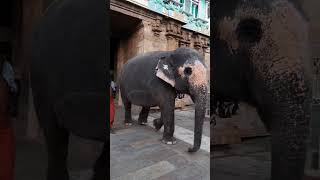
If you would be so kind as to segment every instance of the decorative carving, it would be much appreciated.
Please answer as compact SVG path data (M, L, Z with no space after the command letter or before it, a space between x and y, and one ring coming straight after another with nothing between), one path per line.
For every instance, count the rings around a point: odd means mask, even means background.
M173 5L181 7L183 6L183 4L177 1L173 0L164 0L162 1L169 4L171 2Z
M210 43L209 44L209 39L205 37L203 39L202 37L202 42L203 48L208 48Z
M187 31L182 31L181 34L182 32L182 37L179 42L179 47L190 47L191 39L191 33L190 33Z
M190 47L190 42L184 41L185 40L180 40L179 43L179 47Z
M157 18L152 24L152 31L153 31L155 36L159 37L161 32L162 32L161 27L161 19Z
M200 35L195 35L194 38L194 48L197 49L201 49L202 47L202 43Z
M187 41L191 41L191 36L192 34L186 31L182 31L182 35L184 40Z
M181 25L179 25L173 22L168 22L166 26L166 32L167 32L166 36L170 36L174 37L179 40L180 39L182 38Z

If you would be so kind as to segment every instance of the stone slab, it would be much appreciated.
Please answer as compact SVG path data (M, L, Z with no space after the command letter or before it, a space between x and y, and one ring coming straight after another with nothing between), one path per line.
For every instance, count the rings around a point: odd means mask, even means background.
M210 176L208 175L211 174L207 172L207 169L200 166L195 163L191 164L190 164L183 166L182 166L178 169L159 178L156 180L210 180Z
M113 179L116 180L150 180L155 179L174 170L175 170L175 168L172 164L167 161L161 161L157 163L147 167L143 168L139 170L120 177Z
M194 139L194 132L188 129L175 125L174 137L183 141L189 144L193 145ZM200 148L201 149L207 152L210 152L210 137L209 137L202 135L202 140ZM153 121L155 118L151 116L149 116L148 119L148 124L150 127L154 127L153 125ZM160 132L163 132L163 126L160 130ZM135 116L134 115L134 119L136 119L139 117Z

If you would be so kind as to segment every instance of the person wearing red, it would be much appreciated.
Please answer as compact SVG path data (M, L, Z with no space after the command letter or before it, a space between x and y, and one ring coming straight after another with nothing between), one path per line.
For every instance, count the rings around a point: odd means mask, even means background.
M114 104L112 93L112 91L110 88L110 128L111 130L114 120L114 119L115 113L114 115L115 111Z
M110 99L110 132L113 133L112 128L115 116L115 107L114 98L116 97L117 87L115 82L113 81L111 81L110 84L110 89L109 87L110 91L109 89L110 93L110 97L109 95Z

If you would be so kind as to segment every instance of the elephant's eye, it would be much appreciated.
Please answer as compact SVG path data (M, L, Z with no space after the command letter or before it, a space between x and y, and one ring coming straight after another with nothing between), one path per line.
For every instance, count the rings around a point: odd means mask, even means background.
M184 70L184 74L187 75L191 75L192 73L192 69L190 67L186 67Z
M263 33L261 28L262 24L259 20L252 18L247 18L249 19L245 19L240 22L237 27L236 32L238 39L240 42L249 43L255 43L259 42L261 38Z

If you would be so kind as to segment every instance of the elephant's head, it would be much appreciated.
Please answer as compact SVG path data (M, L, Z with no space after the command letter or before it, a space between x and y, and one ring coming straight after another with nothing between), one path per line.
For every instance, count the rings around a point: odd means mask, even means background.
M201 142L203 121L205 116L206 103L207 91L207 72L206 67L204 63L203 58L196 50L189 48L179 48L175 50L168 53L170 54L159 59L158 64L156 68L156 76L168 83L179 93L189 94L195 103L195 118L194 141L194 147L188 151L195 152L200 148Z
M215 2L213 13L214 22L213 31L213 59L212 63L213 67L211 79L214 85L213 89L214 95L231 99L247 101L255 101L252 103L261 103L262 97L257 95L255 92L260 90L265 91L270 90L268 94L272 97L276 97L276 94L270 93L271 89L267 88L272 84L280 80L296 78L304 78L307 74L302 72L309 69L304 67L308 60L308 27L306 19L299 5L293 0L272 0L268 1L260 0L255 1L251 0L227 0Z

